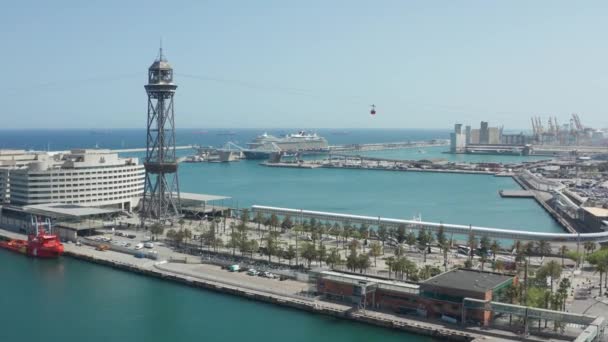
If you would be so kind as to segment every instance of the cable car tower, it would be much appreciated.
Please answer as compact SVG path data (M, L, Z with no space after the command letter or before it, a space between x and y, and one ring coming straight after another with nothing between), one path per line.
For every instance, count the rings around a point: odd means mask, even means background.
M178 177L177 173L178 165L176 157L175 144L174 96L177 86L173 82L173 69L164 57L161 43L159 51L159 56L148 69L148 83L145 87L148 97L146 158L144 163L145 169L145 181L141 215L141 223L143 228L146 220L160 222L173 221L180 216L180 201Z

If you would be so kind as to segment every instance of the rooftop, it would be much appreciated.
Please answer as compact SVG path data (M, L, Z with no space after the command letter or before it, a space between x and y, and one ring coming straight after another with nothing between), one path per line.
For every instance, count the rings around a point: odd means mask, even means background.
M22 207L24 212L55 218L81 218L89 216L102 215L115 213L121 211L120 209L109 209L89 207L74 204L54 203L49 203L45 204L30 205Z
M230 199L231 197L216 195L204 194L192 193L184 192L180 192L180 198L181 200L192 201L208 203L207 202Z
M513 278L513 276L491 272L485 272L467 269L456 269L443 273L422 282L422 289L423 289L429 286L434 286L453 289L480 292L485 292L494 288Z
M597 207L581 207L583 210L589 213L594 216L599 217L608 217L608 209Z

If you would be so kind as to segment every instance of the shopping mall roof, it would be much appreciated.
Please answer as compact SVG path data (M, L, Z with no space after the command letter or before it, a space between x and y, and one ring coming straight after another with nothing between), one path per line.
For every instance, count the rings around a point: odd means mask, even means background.
M29 205L23 207L23 211L31 214L40 215L53 218L81 218L91 216L111 214L122 211L119 209L88 207L74 204L54 203L48 203L46 204Z
M484 292L491 290L512 279L514 276L491 272L485 272L467 269L454 269L431 278L423 282L421 288L423 291L429 289L429 287L439 287L446 289L461 290L475 292Z
M580 208L596 217L608 217L608 209L599 207L582 207Z
M230 199L231 197L215 195L205 194L192 193L184 192L180 192L180 199L183 200L195 201L199 202L203 202L207 203L208 202L221 200Z

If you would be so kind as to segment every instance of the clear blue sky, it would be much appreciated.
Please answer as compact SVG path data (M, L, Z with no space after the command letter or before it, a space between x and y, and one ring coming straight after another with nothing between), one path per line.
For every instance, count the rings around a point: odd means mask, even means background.
M5 1L0 12L0 60L3 70L1 119L4 128L95 128L144 127L146 111L145 72L156 55L161 36L167 57L177 73L176 120L179 127L213 128L222 127L276 127L449 128L457 121L477 125L482 120L509 128L528 128L530 115L554 115L563 123L573 111L579 113L584 124L607 128L608 94L608 2L540 1L320 1L97 1L21 1ZM378 105L378 115L371 117L368 113L370 103ZM192 74L208 80L185 77Z

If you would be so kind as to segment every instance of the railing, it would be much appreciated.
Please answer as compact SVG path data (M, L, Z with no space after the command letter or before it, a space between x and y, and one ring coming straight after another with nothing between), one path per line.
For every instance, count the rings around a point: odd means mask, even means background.
M554 242L567 242L578 243L590 241L595 242L604 242L608 241L608 232L576 234L566 233L551 233L537 232L509 229L504 229L484 227L409 220L367 216L337 213L295 209L253 205L251 210L256 213L281 215L282 216L289 215L295 219L313 218L323 220L345 222L360 224L396 226L404 224L410 229L426 229L433 232L437 232L442 227L445 233L450 233L463 235L467 235L471 233L477 236L486 236L491 238L534 241L538 241L542 240Z

